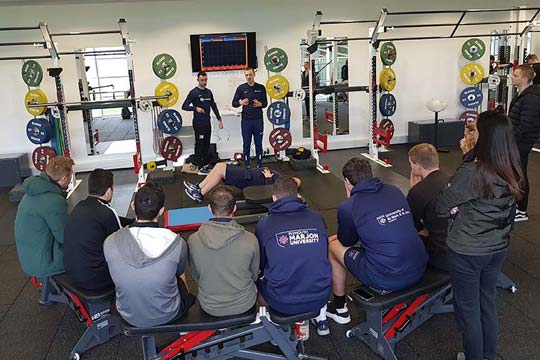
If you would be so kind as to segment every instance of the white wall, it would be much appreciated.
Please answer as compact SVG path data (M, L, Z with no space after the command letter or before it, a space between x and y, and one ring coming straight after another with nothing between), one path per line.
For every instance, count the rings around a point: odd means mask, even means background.
M138 95L150 95L159 81L151 69L151 62L156 53L167 52L174 56L180 68L172 80L179 88L182 99L174 108L179 110L184 96L195 84L195 77L191 72L189 35L197 33L256 31L259 66L257 81L264 84L267 77L263 64L264 46L282 48L289 54L289 65L283 74L288 78L293 90L300 86L300 53L298 44L312 24L315 10L323 10L325 20L352 19L376 19L383 6L393 11L456 8L507 7L520 2L496 0L490 2L475 0L458 0L444 6L432 1L374 1L368 2L351 0L333 1L252 1L246 6L244 1L153 1L116 4L112 3L83 5L15 6L0 7L0 23L2 27L35 25L41 21L47 21L51 32L116 29L118 18L126 18L131 36L137 41L133 45L136 91ZM459 92L465 86L459 81L461 39L397 42L398 58L394 66L398 79L395 95L398 101L398 111L393 118L396 128L396 141L406 141L407 123L412 120L433 118L426 109L424 103L432 97L439 97L449 101L449 107L442 117L457 117L463 110L458 100ZM25 126L30 117L24 108L23 101L27 89L20 76L21 61L1 61L0 66L0 106L3 110L0 120L0 153L25 152L29 153L35 148L25 137ZM88 170L98 166L115 167L132 165L131 156L106 155L87 157L81 112L73 112L68 114L73 154L80 170ZM362 146L367 145L368 123L368 94L354 92L350 97L350 134L331 138L330 145L334 148ZM366 42L350 42L349 79L350 85L367 85L369 72L368 46ZM213 90L220 110L230 105L235 85L242 73L210 73L208 86ZM87 47L119 46L119 36L104 35L91 37L62 37L57 39L60 51L70 51L76 48ZM79 100L75 62L73 56L63 56L60 63L64 70L62 76L67 101ZM139 123L144 161L153 158L150 114L139 112ZM367 36L367 26L360 25L324 26L324 36ZM296 145L308 145L301 137L301 104L291 100L292 118L291 130ZM0 32L0 42L40 40L39 32ZM43 50L0 47L0 56L47 53ZM41 86L51 100L55 99L53 78L46 76ZM413 32L397 31L396 36L412 34L429 36L435 34L434 30L424 29ZM453 21L456 16L436 17L429 16L426 21ZM228 147L241 149L241 143L231 141ZM191 114L182 113L185 123L191 123ZM50 61L42 60L43 69L51 66ZM267 121L265 139L271 126ZM469 31L479 31L479 27L471 27ZM486 66L488 56L481 60Z

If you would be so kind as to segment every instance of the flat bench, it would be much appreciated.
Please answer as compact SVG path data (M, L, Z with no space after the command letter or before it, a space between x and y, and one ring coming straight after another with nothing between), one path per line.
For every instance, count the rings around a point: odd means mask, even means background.
M362 285L350 293L351 299L356 306L366 312L366 321L347 331L346 336L359 338L374 352L386 360L397 360L394 350L396 343L421 325L435 314L453 312L453 306L449 304L453 297L449 278L447 274L434 270L428 269L419 283L402 291L381 295L370 288Z
M164 360L177 358L188 359L225 359L235 357L264 360L277 359L322 359L317 357L312 357L299 353L297 349L298 342L295 331L291 331L291 326L297 322L317 317L318 313L309 313L290 316L267 311L266 307L254 308L247 312L236 316L216 317L210 316L202 310L197 301L193 306L189 308L184 316L175 323L146 328L135 327L122 320L122 330L126 336L142 336L142 347L144 360ZM185 333L181 337L160 351L156 347L156 336L161 334L180 333ZM283 355L268 353L252 350L253 347L268 342L278 346Z

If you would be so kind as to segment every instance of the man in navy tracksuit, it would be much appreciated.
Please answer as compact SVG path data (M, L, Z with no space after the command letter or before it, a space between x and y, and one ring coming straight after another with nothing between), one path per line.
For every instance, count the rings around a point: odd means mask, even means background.
M257 168L262 165L263 114L262 109L266 107L268 103L266 94L266 90L264 86L255 82L255 73L253 68L246 68L245 73L246 83L242 84L237 88L231 105L236 108L242 106L242 113L241 124L243 143L243 157L246 168L250 166L250 155L251 139L252 135L255 144Z
M341 324L351 322L345 299L345 284L348 270L362 283L378 291L398 291L413 285L421 279L426 268L428 255L415 227L413 217L406 198L397 187L383 183L380 179L373 177L368 159L352 158L344 166L342 171L348 199L338 207L338 234L329 238L329 256L332 267L334 301L328 305L327 316ZM360 240L361 246L354 246Z
M223 129L223 123L216 104L214 100L213 93L206 87L208 78L206 72L200 71L197 76L198 86L192 89L189 93L182 106L182 111L193 111L193 125L195 136L195 154L196 164L200 169L203 168L202 172L209 172L209 169L205 168L209 162L209 152L211 132L210 113L211 108L218 120L219 128Z
M275 180L273 187L273 197L274 203L267 214L257 225L255 234L258 238L260 249L260 262L261 276L258 282L260 304L268 304L273 310L289 315L310 312L316 312L320 315L313 321L317 328L319 335L329 335L328 323L326 319L326 306L331 290L331 268L328 258L328 242L325 223L321 215L309 209L298 197L298 188L294 178L282 175Z

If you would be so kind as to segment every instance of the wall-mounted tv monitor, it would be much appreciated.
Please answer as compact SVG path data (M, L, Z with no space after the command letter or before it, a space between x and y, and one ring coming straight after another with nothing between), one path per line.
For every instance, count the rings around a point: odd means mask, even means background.
M202 34L196 35L190 35L190 39L192 63L192 72L207 71L205 72L216 71L239 70L249 67L257 68L256 47L256 36L255 32L247 32L243 33Z

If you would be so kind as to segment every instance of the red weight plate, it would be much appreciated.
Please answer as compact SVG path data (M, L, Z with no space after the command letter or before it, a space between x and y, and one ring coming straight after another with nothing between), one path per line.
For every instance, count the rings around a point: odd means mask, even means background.
M35 149L32 154L32 161L35 167L40 171L45 171L46 164L53 158L56 157L56 153L53 148L47 146L43 146Z
M180 156L181 156L183 148L182 143L179 139L173 136L170 136L163 139L161 143L160 149L160 153L166 160L173 161L177 161Z
M292 144L292 136L288 130L284 128L276 128L269 134L269 140L270 144L276 152L287 150Z
M471 122L476 121L479 115L478 112L477 112L473 110L466 110L468 111L464 111L460 116L459 119L465 122Z

